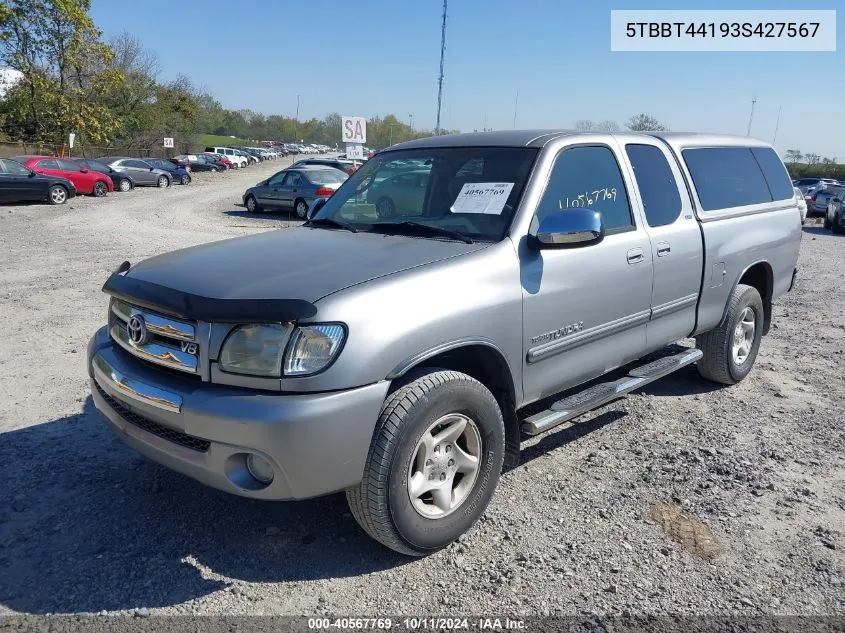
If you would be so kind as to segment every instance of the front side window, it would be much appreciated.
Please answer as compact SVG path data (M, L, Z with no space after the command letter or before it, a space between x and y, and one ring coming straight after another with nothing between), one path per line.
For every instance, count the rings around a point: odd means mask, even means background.
M68 161L61 160L57 160L58 168L67 171L76 172L80 172L81 168L78 164Z
M627 155L633 168L637 186L641 196L648 225L652 227L664 226L672 223L680 216L682 205L681 199L676 181L669 164L662 150L652 145L630 144L625 147Z
M772 202L773 198L760 166L749 147L717 147L715 148L692 148L683 150L682 154L689 170L703 210L708 211ZM792 197L791 193L786 197Z
M366 162L345 182L316 215L315 219L333 219L353 226L360 231L408 233L422 238L443 239L460 239L497 241L503 238L510 225L538 152L536 148L516 147L445 147L389 151L378 154ZM395 179L419 171L428 175L423 184L411 196L405 187L397 186Z
M629 201L619 165L612 151L607 146L582 146L563 150L558 156L536 213L537 220L541 221L550 214L562 212L574 208L590 208L600 213L607 233L620 232L634 228Z

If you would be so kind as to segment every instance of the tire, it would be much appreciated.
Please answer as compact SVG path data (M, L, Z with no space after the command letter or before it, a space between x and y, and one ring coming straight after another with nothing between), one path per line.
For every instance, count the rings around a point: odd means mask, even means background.
M108 193L108 188L107 184L103 181L97 181L94 185L92 192L94 197L105 197Z
M254 196L248 195L245 201L245 205L248 211L252 213L253 212L257 212L262 211L256 200Z
M308 206L306 202L302 199L296 199L294 206L295 212L298 218L303 220L307 218Z
M163 175L162 175L158 178L157 182L157 186L160 188L166 188L170 186L170 180L167 176Z
M388 197L380 197L376 203L376 210L377 214L380 219L390 219L396 217L396 210L395 203Z
M125 179L121 179L118 187L121 192L127 192L131 190L132 188L132 184L129 180Z
M186 174L185 174L181 176L180 180L180 184L182 185L186 185L190 183L191 179L190 175Z
M495 490L502 468L505 450L505 437L503 417L496 399L484 385L466 374L447 370L432 369L415 377L389 394L382 407L366 461L362 483L346 491L350 512L367 534L390 549L409 556L424 556L446 547L472 526L484 512ZM423 447L425 438L452 429L453 439L430 443L428 454ZM423 494L413 496L410 489L416 477ZM477 456L474 474L471 460L465 461L468 455ZM438 480L448 483L431 487L427 482ZM433 491L448 490L447 496L434 496ZM452 507L445 511L437 503Z
M826 230L831 230L832 228L832 224L830 220L828 215L826 214L824 218L823 224L823 228Z
M835 215L831 223L830 228L833 234L840 234L844 233L839 220Z
M60 185L53 185L48 192L48 202L53 205L60 205L66 203L68 196L68 192L66 188Z
M750 286L739 283L729 299L727 315L718 327L696 338L696 346L705 354L698 362L698 370L701 376L714 382L729 385L737 383L744 379L751 370L759 350L765 318L762 300L757 290ZM748 331L749 318L753 329ZM742 332L743 344L738 343ZM745 325L740 329L740 322Z

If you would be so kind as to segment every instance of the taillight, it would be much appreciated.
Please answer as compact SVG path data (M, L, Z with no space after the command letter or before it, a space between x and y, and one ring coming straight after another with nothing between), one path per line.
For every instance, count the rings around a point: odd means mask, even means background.
M816 194L813 194L810 199L812 201L816 201Z
M334 191L333 189L326 187L320 187L315 191L315 196L320 197L329 197L333 195Z

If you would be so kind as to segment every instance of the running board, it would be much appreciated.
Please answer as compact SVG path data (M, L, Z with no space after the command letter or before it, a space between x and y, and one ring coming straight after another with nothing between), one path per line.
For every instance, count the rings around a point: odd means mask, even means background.
M634 390L669 374L700 359L704 355L700 349L688 349L682 352L663 357L638 367L631 369L625 377L612 382L600 383L553 403L550 407L523 420L521 427L523 433L530 436L538 435L619 398Z

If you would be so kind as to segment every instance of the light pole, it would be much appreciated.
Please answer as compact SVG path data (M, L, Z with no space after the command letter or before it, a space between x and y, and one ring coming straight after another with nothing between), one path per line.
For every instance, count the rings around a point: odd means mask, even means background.
M413 114L409 114L409 127L411 130L412 133L413 131L413 123L412 125Z

